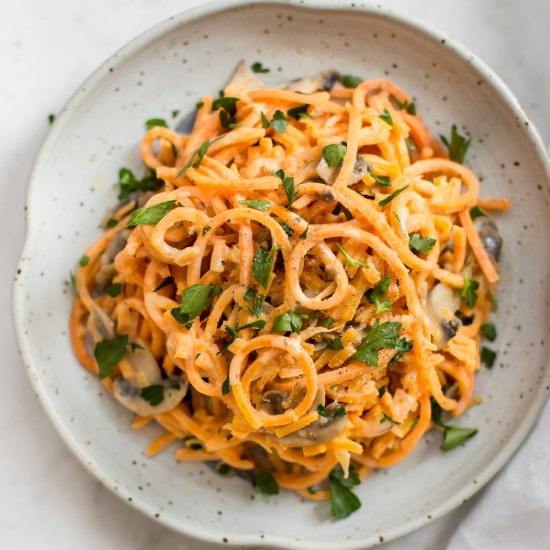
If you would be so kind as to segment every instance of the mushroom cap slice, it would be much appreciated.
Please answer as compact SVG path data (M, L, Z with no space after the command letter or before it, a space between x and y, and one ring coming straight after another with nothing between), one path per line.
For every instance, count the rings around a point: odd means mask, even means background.
M461 322L456 315L456 311L460 308L460 296L455 290L443 283L439 283L428 293L427 306L427 311L431 326L432 338L438 349L443 349L451 338L455 336L461 326Z
M152 404L143 397L143 388L139 387L131 381L120 376L115 379L113 385L113 394L119 403L136 414L142 416L147 416L167 412L173 409L180 403L187 393L189 385L188 378L184 373L177 377L170 377L156 384L147 387L158 387L157 390L162 396L162 400L156 405Z

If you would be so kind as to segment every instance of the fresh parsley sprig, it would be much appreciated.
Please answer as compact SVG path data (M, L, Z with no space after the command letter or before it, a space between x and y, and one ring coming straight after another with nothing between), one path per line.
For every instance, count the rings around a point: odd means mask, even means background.
M196 317L200 316L205 309L210 306L211 300L209 298L215 296L221 292L221 287L218 285L211 285L195 284L185 289L181 295L181 304L179 308L173 308L170 313L178 323L183 324L189 329L192 325L193 321Z
M272 269L273 259L275 254L281 247L276 245L270 252L263 246L261 244L252 262L252 274L255 280L266 289Z
M478 432L477 428L466 428L450 426L444 423L442 419L442 408L432 396L430 399L432 414L431 414L433 422L444 430L444 436L442 444L440 448L445 451L451 450L473 436Z
M336 246L338 249L343 255L345 259L347 264L351 267L359 267L368 269L369 267L367 263L357 260L350 255L341 244L337 243L336 242Z
M112 375L113 370L123 357L125 355L128 343L128 335L124 334L111 339L104 339L96 343L94 350L94 356L97 362L99 370L99 377L102 379Z
M440 134L440 138L448 150L449 156L450 159L458 163L462 164L468 149L471 143L471 138L467 139L458 132L456 124L452 124L450 138L449 140L444 136Z
M369 302L376 306L376 313L377 315L383 312L392 310L392 303L390 299L385 296L391 283L391 279L389 275L384 275L376 286L366 292L366 296Z
M330 144L325 146L322 151L322 154L329 167L333 168L339 165L343 160L347 151L347 146L343 143L338 144Z
M338 465L329 473L329 487L332 516L336 519L344 519L350 515L361 507L361 503L358 497L351 489L360 483L359 477L353 465L349 467L348 477L345 477L342 467Z
M410 248L419 252L423 254L427 254L436 243L436 239L426 237L424 238L418 233L413 233L410 238L409 245Z
M144 207L133 211L128 222L126 223L126 227L133 227L139 225L154 225L167 215L170 210L176 205L177 200L171 200Z
M460 293L461 297L470 308L472 308L476 305L478 297L476 290L478 290L480 283L474 279L470 278L466 273L464 276L464 285Z
M274 176L278 177L282 182L285 193L287 197L288 203L288 207L291 208L292 204L297 197L297 193L295 187L294 177L286 176L284 171L281 168L274 173Z
M289 310L283 314L275 317L273 326L273 330L277 332L294 332L299 335L302 328L303 319L304 320L308 318L308 316L304 314L300 314L294 311Z

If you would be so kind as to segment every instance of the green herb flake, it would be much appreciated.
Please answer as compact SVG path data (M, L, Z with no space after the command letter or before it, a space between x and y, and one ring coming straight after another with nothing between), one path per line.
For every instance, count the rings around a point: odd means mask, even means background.
M410 248L419 252L423 254L427 254L436 243L438 241L435 239L426 237L424 238L418 233L413 233L410 238L409 245Z
M474 220L481 217L486 217L486 215L480 207L476 205L472 208L469 211L471 219Z
M498 307L498 303L495 295L489 288L488 293L488 297L492 305L492 311L497 311Z
M489 369L493 368L497 356L496 352L487 347L482 346L480 354L480 358L482 363Z
M402 425L402 423L395 420L384 412L383 410L382 412L382 417L380 421L380 423L383 423L387 421L391 422L393 424L398 425Z
M197 102L196 102L195 106L197 110L203 107L204 106L204 102L202 100Z
M299 236L299 238L303 240L307 239L308 235L309 228L309 224L304 231Z
M344 74L346 75L342 75L341 80L344 87L349 88L355 88L363 82L363 79L357 76L352 75L348 74Z
M107 222L107 228L111 228L116 226L119 222L120 221L114 218L110 218Z
M230 325L225 325L225 332L231 336L230 340L227 344L222 351L225 351L235 341L238 336L238 333L243 330L249 328L253 328L260 329L264 327L267 321L261 320L256 321L241 326L233 327L228 326Z
M378 357L377 352L382 349L396 349L401 355L412 348L412 341L400 337L400 330L403 325L399 322L393 322L389 321L383 323L377 318L371 329L352 358L362 361L371 366L378 366Z
M412 116L416 115L416 106L414 101L410 102L405 101L403 102L396 100L397 105L400 110L404 110L409 114L414 115Z
M161 403L164 399L164 389L162 385L155 384L145 387L141 389L140 395L145 401L149 402L152 406L156 406Z
M444 451L448 451L454 448L464 442L468 439L474 436L478 433L478 428L470 428L454 427L446 426L444 432L444 438L443 443L440 448Z
M167 128L169 126L168 125L164 119L160 118L151 118L146 121L145 124L146 129L149 130L156 127L163 127Z
M270 123L264 112L262 110L261 115L261 120L262 126L264 129L268 129L270 127Z
M281 227L287 235L287 236L291 237L292 236L294 232L291 227L287 223L283 222L279 222L279 223Z
M133 227L139 225L156 225L176 204L176 199L155 204L148 207L144 207L133 211L128 222L126 223L126 227Z
M392 303L390 299L385 297L391 282L390 275L385 275L376 286L368 290L366 294L368 301L376 306L376 314L378 315L383 312L392 310Z
M236 105L240 98L222 96L212 103L212 110L215 111L219 110L219 118L222 127L227 129L237 126L235 117L237 110Z
M224 463L220 463L217 468L217 473L220 475L224 476L228 475L230 471L230 467L228 464Z
M118 199L123 202L132 193L138 191L155 191L161 188L165 183L161 180L156 178L153 171L149 171L143 178L137 179L131 170L125 167L119 168L118 179L118 184L119 188ZM114 225L118 223L117 219Z
M339 165L343 160L347 151L347 146L342 143L338 144L330 144L325 146L322 151L322 154L329 167L335 167Z
M265 200L240 200L238 203L250 207L263 212L267 211L271 207L273 203L269 201Z
M344 348L344 346L341 340L341 337L337 335L332 339L331 339L327 337L323 338L323 341L326 345L328 349L337 351L345 349Z
M327 413L326 408L323 404L319 404L317 407L317 411L319 415L325 418L329 416L327 415L330 413Z
M96 344L94 350L94 356L97 362L99 369L99 375L102 379L110 376L117 365L125 354L128 343L128 335L123 334L111 339L104 339Z
M107 286L105 290L106 292L109 296L114 298L120 295L122 288L122 287L121 283L111 283L111 284Z
M390 178L388 177L390 176L376 176L370 167L367 171L370 177L374 179L375 183L381 186L387 187L391 187L392 183Z
M273 260L274 256L279 249L280 251L280 246L276 246L269 252L264 246L260 246L253 260L252 267L252 274L255 280L266 289L272 269Z
M303 118L312 119L312 116L307 113L309 105L306 104L299 106L289 109L288 108L287 114L288 116L293 118L297 120L299 120Z
M355 259L345 250L343 246L336 242L336 246L338 249L343 255L345 259L347 264L351 267L359 267L368 269L369 268L368 264Z
M153 290L153 292L156 292L174 283L174 277L172 276L168 276L163 279Z
M333 325L336 321L336 319L332 317L328 316L323 320L322 325L327 328L328 328Z
M255 484L256 488L261 494L266 495L274 495L279 494L279 486L275 478L268 471L261 470L256 474Z
M344 477L344 472L341 466L337 465L329 474L329 487L332 516L336 519L342 519L346 518L361 507L361 503L357 495L350 490L361 482L353 465L350 465L348 478Z
M178 323L186 325L187 328L190 328L194 319L202 314L203 310L210 305L209 295L215 296L216 287L212 285L195 284L185 289L181 294L181 304L179 308L172 309L171 313Z
M393 126L393 120L391 114L388 110L389 109L384 109L384 110L383 114L379 115L379 119L380 118L385 122L391 126Z
M450 159L460 164L464 162L465 155L471 143L471 138L466 139L466 138L458 133L456 124L453 124L451 128L451 135L449 140L444 136L440 134L440 138L448 150L449 156Z
M479 282L475 280L470 278L466 273L464 276L464 285L460 293L461 297L470 308L474 307L477 301L478 297L476 291L479 287Z
M222 395L224 395L224 396L230 393L231 389L231 384L229 378L229 376L227 376L227 378L223 381L221 389Z
M385 394L386 390L386 386L385 385L381 387L380 387L378 391L378 397L381 398Z
M86 255L84 255L80 258L79 263L80 267L85 267L89 262L89 257Z
M390 195L389 196L378 203L381 206L385 206L388 204L399 195L408 188L409 188L409 185L405 185L395 191Z
M294 332L299 335L302 328L302 321L309 317L306 315L300 314L290 310L283 314L275 317L273 326L273 330L277 332Z
M177 110L173 110L171 113L172 118L174 119L179 115L180 111L179 109L175 109Z
M496 327L495 327L494 323L490 322L491 323L486 323L482 325L481 324L480 330L481 334L487 339L492 342L496 339L497 335Z
M270 72L270 69L263 66L264 65L260 62L256 62L251 65L252 72L257 73L266 73Z
M76 279L75 275L71 272L69 272L70 278L71 287L72 287L74 295L77 299L80 299L80 296L77 287Z
M202 444L198 443L194 442L196 443L191 443L188 447L189 449L194 450L202 450L203 448Z
M51 126L55 120L56 117L54 113L48 115L48 122Z
M417 150L416 147L413 142L409 139L405 139L405 144L409 152L413 152Z
M276 110L272 119L271 124L275 131L281 134L283 134L288 126L288 122L284 114L281 110Z
M243 297L245 301L250 301L256 294L255 290L251 287L248 287L248 288Z

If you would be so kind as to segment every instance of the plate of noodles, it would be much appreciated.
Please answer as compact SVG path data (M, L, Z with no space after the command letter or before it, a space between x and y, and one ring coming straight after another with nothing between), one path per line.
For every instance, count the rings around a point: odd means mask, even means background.
M462 503L493 476L525 438L548 394L548 254L539 236L549 233L548 162L535 129L503 83L474 56L447 38L378 7L328 7L309 2L230 2L212 3L170 19L137 38L114 55L78 90L55 122L34 167L28 193L28 233L15 286L15 318L23 359L46 411L70 447L95 476L138 509L170 527L200 539L233 544L295 548L363 548L410 532Z

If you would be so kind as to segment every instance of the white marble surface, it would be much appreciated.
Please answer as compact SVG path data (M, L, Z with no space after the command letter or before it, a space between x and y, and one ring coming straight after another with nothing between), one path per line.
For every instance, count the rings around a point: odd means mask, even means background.
M210 550L215 547L191 541L158 525L127 506L93 479L70 453L44 415L19 360L11 318L11 289L15 264L24 236L24 197L26 182L33 160L48 130L47 115L59 110L72 92L104 59L138 33L184 8L199 4L201 0L95 0L91 2L76 2L68 0L19 0L3 4L0 20L0 119L4 131L0 138L0 218L3 222L1 250L4 261L0 270L0 345L4 380L0 401L0 431L4 439L0 456L0 548L35 549L47 548L88 550L97 549L185 549ZM387 0L383 3L405 14L416 16L450 34L471 49L496 70L517 95L537 125L546 142L550 144L550 70L548 65L550 4L547 0ZM450 537L477 497L456 511L414 534L384 546L392 550L410 548L430 550L444 549Z

